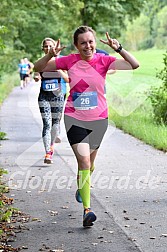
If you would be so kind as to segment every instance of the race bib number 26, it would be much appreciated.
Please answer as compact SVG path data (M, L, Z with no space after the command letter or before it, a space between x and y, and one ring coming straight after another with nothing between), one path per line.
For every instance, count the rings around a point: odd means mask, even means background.
M75 109L82 110L86 110L93 109L97 107L97 92L95 91L91 91L93 92L82 92L84 93L74 92L73 95L73 102Z

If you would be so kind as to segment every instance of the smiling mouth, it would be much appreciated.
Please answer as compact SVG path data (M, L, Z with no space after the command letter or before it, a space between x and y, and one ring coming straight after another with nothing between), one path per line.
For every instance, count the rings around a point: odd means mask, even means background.
M87 54L92 54L92 50L85 50L84 53Z

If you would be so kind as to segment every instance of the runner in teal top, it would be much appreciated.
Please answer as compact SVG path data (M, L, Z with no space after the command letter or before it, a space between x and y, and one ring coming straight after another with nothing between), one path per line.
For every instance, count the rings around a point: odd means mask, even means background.
M26 87L28 81L29 73L29 65L23 60L25 59L21 59L19 64L18 65L18 69L20 76L20 88L22 89Z

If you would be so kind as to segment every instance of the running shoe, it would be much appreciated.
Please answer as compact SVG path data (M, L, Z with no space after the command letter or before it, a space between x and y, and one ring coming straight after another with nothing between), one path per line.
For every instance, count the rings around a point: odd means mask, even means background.
M76 191L75 197L77 202L82 203L82 199L80 194L79 189Z
M88 208L84 210L83 219L83 225L84 227L88 227L93 226L93 222L96 221L96 216L93 211L89 208Z
M48 164L52 164L53 163L52 156L51 152L47 153L45 156L44 163Z
M50 148L50 152L53 157L54 154L54 145L51 145Z

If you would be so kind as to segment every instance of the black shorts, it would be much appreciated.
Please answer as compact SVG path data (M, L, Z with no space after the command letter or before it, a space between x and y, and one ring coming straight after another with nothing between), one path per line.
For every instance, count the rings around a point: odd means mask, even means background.
M66 127L67 137L69 142L71 146L78 143L87 143L90 145L90 149L94 150L98 149L101 143L108 126L108 119L105 119L93 121L81 121L71 117L64 115L65 129Z
M29 75L25 74L21 74L20 72L20 78L21 80L25 80L26 77L29 77Z

